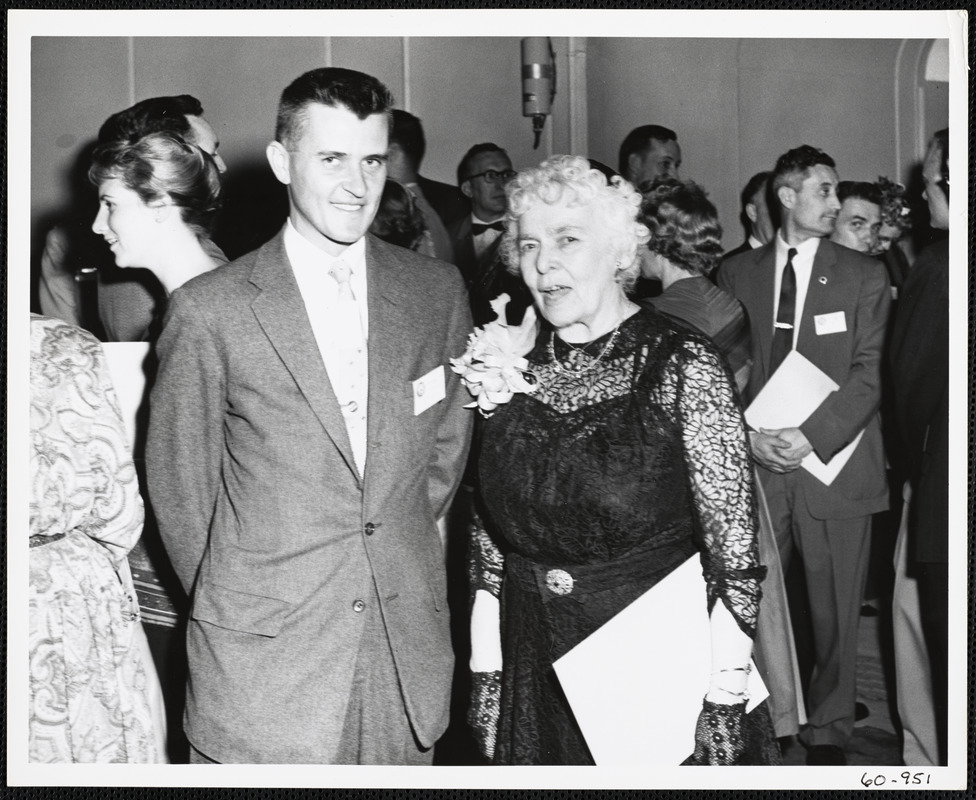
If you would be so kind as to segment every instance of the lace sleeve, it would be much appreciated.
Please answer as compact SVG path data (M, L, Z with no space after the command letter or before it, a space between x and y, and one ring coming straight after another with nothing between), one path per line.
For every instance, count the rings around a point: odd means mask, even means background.
M503 555L486 530L479 513L475 511L472 515L472 521L469 525L468 573L471 597L481 588L496 598L500 596L504 561Z
M702 341L690 340L678 358L677 411L681 428L692 497L705 547L703 559L710 613L717 598L721 598L743 632L754 638L761 590L760 583L766 572L758 560L757 523L752 466L742 414L735 397L733 378L715 350Z

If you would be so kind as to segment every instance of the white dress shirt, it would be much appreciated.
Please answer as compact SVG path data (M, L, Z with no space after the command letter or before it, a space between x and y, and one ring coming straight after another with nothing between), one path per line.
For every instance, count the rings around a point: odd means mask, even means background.
M812 237L795 246L788 245L782 238L779 232L776 236L776 262L773 317L774 323L777 318L781 284L783 272L788 258L788 251L792 246L798 251L793 260L793 266L796 278L796 292L793 334L793 348L795 349L804 307L805 300L812 271L813 262L820 242L820 238Z
M333 257L313 245L296 230L289 218L284 235L285 249L298 285L318 348L345 421L360 476L364 474L366 454L366 431L368 392L368 320L365 239L361 239L349 246L340 258ZM339 296L339 285L329 272L336 261L343 261L350 269L349 281L355 301L355 309L345 308Z
M502 232L494 229L488 229L480 234L472 236L475 255L479 258L502 234ZM503 217L489 221L483 221L473 214L471 214L472 224L477 224L488 225L503 221Z

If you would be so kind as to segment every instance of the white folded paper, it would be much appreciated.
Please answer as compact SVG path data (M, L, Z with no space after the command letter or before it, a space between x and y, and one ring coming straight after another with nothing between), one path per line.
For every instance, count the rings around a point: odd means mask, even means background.
M745 420L754 430L798 427L805 422L827 397L839 388L837 383L796 350L791 350L774 374L770 378L745 412ZM859 443L863 434L861 430L852 442L838 452L825 465L815 453L810 453L803 459L801 466L826 485L830 485L847 462Z
M602 766L677 765L691 755L695 747L694 732L704 697L709 687L711 668L711 644L706 591L699 554L694 556L554 663L556 673L596 763ZM746 709L751 710L769 695L754 664L747 687L750 699Z

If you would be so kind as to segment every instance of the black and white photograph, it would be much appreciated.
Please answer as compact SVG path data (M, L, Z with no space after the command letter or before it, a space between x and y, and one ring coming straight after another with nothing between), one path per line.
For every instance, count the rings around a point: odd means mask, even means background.
M965 789L968 763L968 14L960 11L291 10L7 11L7 781L10 786Z

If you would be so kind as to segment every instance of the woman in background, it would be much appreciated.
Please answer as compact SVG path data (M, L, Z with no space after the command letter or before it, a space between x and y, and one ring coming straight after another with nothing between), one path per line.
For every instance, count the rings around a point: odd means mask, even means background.
M638 274L638 249L648 238L647 228L637 220L641 196L623 179L608 180L582 157L556 156L518 175L507 187L509 204L502 250L510 269L520 273L545 324L526 355L535 388L515 394L484 422L479 466L486 530L474 531L472 654L474 697L471 717L477 736L496 764L593 764L593 758L552 667L554 662L692 556L700 554L708 592L700 600L709 612L712 642L712 675L699 715L689 764L775 763L779 755L764 705L745 715L747 677L764 571L758 561L751 461L731 374L710 341L629 300L626 293ZM661 658L682 644L660 642ZM634 658L640 658L648 643L635 641ZM594 683L613 681L614 675L592 675Z
M29 757L32 762L157 763L165 761L165 719L160 688L141 623L136 595L126 558L142 531L143 504L117 401L100 344L91 334L58 320L32 315L30 333L30 411L31 445L29 641Z
M740 302L714 284L708 277L722 257L722 231L716 210L702 188L693 183L666 178L644 187L640 217L651 233L644 259L648 277L660 279L663 292L648 302L661 313L708 336L731 367L740 394L748 382L751 365L749 324ZM798 665L781 563L760 481L756 480L759 558L767 569L756 633L754 659L770 693L767 703L777 737L794 736L806 720Z
M119 267L149 269L158 279L167 297L182 284L223 264L207 236L220 204L219 169L213 157L173 132L156 132L134 141L111 142L95 148L89 179L98 188L99 210L91 228L107 242ZM188 757L188 744L182 733L182 715L186 686L186 662L183 632L189 604L164 550L152 513L148 513L143 538L129 556L145 627L165 696L170 732L170 760L183 763ZM159 304L149 330L149 341L155 341L161 327L166 304ZM143 469L144 429L136 440L136 464ZM150 353L146 383L152 384L155 360Z
M388 179L385 184L377 214L369 228L370 232L387 242L428 255L433 256L433 244L423 214L406 188L395 180Z

